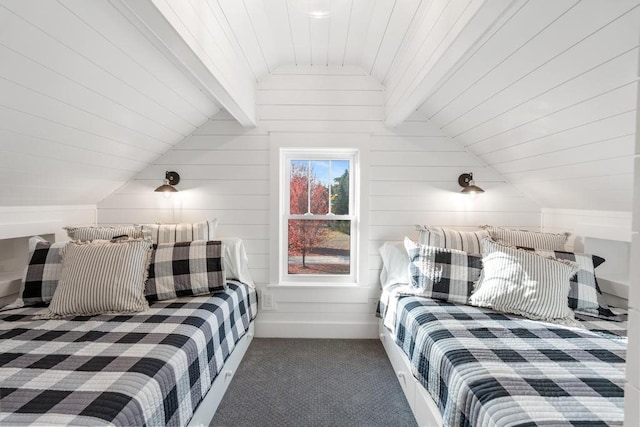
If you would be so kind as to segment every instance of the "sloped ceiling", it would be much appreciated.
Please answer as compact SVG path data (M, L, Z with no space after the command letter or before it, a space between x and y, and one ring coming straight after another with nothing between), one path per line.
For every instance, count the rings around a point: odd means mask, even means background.
M132 178L218 111L219 107L167 57L107 1L60 1L11 0L0 2L0 128L0 164L3 174L0 184L0 205L54 205L96 203Z
M476 47L427 96L418 111L501 174L504 178L545 207L604 210L632 210L633 162L636 126L638 55L640 8L637 1L604 2L600 1L568 1L540 2L530 1L516 4L509 15L482 45Z
M326 0L333 9L329 18L313 19L308 14L320 0L140 0L135 4L126 0L82 1L0 0L0 83L3 95L0 99L0 163L9 178L0 183L1 205L96 203L145 168L216 113L224 103L207 93L198 79L125 12L122 5L147 4L160 10L193 51L197 50L206 66L217 70L226 93L250 113L251 95L246 91L279 67L302 65L319 66L356 65L386 86L387 124L392 126L415 114L428 119L544 207L619 210L631 210L632 167L637 87L639 0L558 0L550 2L519 0ZM227 55L206 57L208 49L222 51Z
M336 0L327 3L334 9L328 18L314 19L307 15L320 1L298 0L219 0L218 4L253 75L258 79L284 64L325 65L357 65L386 86L388 118L397 104L413 97L409 106L431 121L543 207L580 209L631 210L636 112L640 9L638 0L604 1L559 0L554 2L494 0L490 2L421 0ZM490 20L473 21L490 8L500 8ZM465 45L463 38L475 29L477 35ZM389 125L401 122L394 118ZM458 28L463 21L467 28ZM408 110L401 117L407 119Z

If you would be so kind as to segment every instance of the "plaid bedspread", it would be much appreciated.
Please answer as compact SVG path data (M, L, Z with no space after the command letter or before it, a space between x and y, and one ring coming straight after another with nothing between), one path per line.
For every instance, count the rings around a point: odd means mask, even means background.
M239 282L229 281L229 290L209 296L192 297L154 303L148 312L129 315L109 315L76 317L65 320L34 320L34 316L43 310L38 308L27 308L0 313L0 425L112 425L135 426L183 425L187 423L237 342L246 332L257 311L257 298L254 290Z
M597 321L585 324L597 330L581 329L534 321L485 309L433 300L422 297L397 295L381 304L384 322L394 333L398 344L410 360L413 374L430 393L440 408L445 426L548 426L571 425L598 426L623 424L623 395L625 375L626 338L620 336L623 324ZM609 323L614 331L606 331L605 323Z

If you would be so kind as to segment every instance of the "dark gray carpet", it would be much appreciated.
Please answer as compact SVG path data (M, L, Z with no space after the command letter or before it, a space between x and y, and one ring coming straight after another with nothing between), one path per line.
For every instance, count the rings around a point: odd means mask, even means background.
M381 343L377 340L279 339L256 339L252 343L239 368L212 422L214 426L417 426Z

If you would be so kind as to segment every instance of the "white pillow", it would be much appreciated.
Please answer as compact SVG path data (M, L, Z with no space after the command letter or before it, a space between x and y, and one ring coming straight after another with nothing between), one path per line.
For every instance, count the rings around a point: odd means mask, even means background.
M221 238L217 239L224 243L224 266L225 274L227 279L235 279L248 285L255 288L255 285L248 267L248 259L242 239L235 237L230 237L228 238Z
M546 258L532 252L504 245L487 238L483 242L483 270L479 281L469 300L469 304L482 307L488 307L498 311L517 314L536 320L550 321L565 324L575 324L574 314L567 304L570 285L570 279L578 270L578 265L572 262Z
M411 283L409 271L410 260L403 242L395 242L387 241L379 249L383 264L382 270L380 274L380 281L383 288L395 284L407 284Z

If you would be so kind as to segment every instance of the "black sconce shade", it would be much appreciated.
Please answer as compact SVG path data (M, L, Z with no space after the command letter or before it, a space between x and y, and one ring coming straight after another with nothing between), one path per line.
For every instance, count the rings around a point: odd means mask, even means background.
M158 192L163 192L167 193L174 192L179 192L174 186L180 182L180 177L178 173L173 171L166 171L165 177L164 184L158 187L153 191Z
M470 171L470 173L464 173L459 176L458 181L459 184L462 188L461 193L466 194L475 194L482 193L485 191L476 185L473 179L473 175Z

